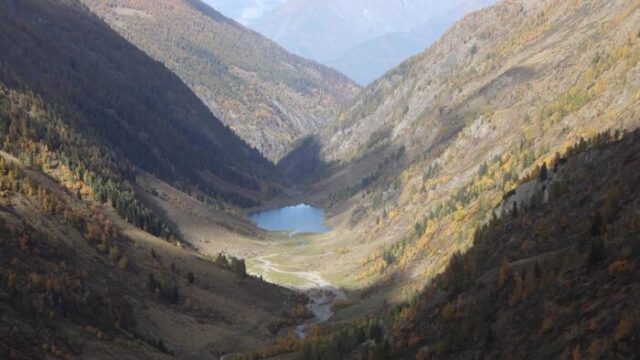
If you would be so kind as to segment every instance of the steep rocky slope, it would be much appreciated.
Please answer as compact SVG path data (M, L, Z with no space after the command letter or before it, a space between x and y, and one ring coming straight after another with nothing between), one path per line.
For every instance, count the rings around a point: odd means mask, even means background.
M328 160L353 158L367 152L374 141L372 134L387 130L390 136L382 136L382 140L402 140L408 147L423 148L430 146L429 138L444 126L437 122L450 123L457 119L458 127L468 125L482 116L487 123L508 109L512 111L511 117L531 121L556 120L569 122L572 118L587 117L586 122L597 115L583 110L607 97L624 96L623 103L635 100L632 86L636 85L633 70L628 74L622 70L633 69L636 61L637 30L634 26L637 14L637 1L607 2L561 2L503 1L497 5L470 15L456 25L430 49L406 62L384 78L367 88L351 108L341 114L337 122L322 134L331 140L325 148ZM631 78L624 83L602 84L608 71ZM561 104L540 115L543 105L551 105L562 99L569 104ZM628 59L626 66L616 67L618 61ZM600 88L593 89L599 79ZM520 123L510 123L513 129ZM577 114L581 109L588 115Z
M284 353L297 351L301 359L363 358L408 359L463 359L474 358L493 359L516 358L539 359L557 358L565 359L632 358L640 351L640 313L636 307L640 297L640 276L636 270L640 264L640 188L640 129L630 134L612 133L600 135L574 146L547 168L543 168L505 197L490 220L475 230L473 245L464 253L455 253L444 272L426 284L425 289L400 306L392 306L365 319L312 329L306 341L277 341L267 349Z
M353 105L316 136L308 139L280 165L292 178L307 179L317 200L333 206L332 212L344 227L351 228L358 238L350 254L335 256L336 263L342 256L354 265L351 281L396 277L395 285L411 283L418 287L443 269L451 255L470 246L475 227L489 218L491 208L525 176L568 147L603 130L633 129L639 125L640 79L640 1L534 1L520 0L502 2L464 18L427 51L411 59L364 90ZM297 173L298 164L317 164L316 177L309 180L310 168ZM359 263L352 257L362 254Z
M359 88L344 76L330 69L290 54L271 41L223 16L198 0L163 1L133 0L102 1L96 0L82 0L85 4L131 42L176 73L210 109L217 116L234 130L238 135L273 161L279 160L290 148L291 144L301 136L319 128L328 118L332 117L354 97Z

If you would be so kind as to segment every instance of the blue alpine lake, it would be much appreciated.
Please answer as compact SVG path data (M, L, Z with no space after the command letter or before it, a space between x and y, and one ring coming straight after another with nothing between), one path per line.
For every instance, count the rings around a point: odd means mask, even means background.
M299 205L270 210L262 211L249 214L249 218L259 227L264 230L273 231L286 231L292 233L324 233L330 230L324 223L325 215L324 210L305 204L299 204Z

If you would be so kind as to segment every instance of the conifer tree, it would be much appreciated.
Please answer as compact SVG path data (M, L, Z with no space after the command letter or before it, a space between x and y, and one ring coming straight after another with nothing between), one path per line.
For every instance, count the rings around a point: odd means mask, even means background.
M539 179L540 182L543 182L547 180L548 178L548 171L546 163L543 163L543 164L540 170L538 179Z
M594 237L596 237L602 235L603 231L603 220L602 216L599 211L596 211L596 212L592 221L592 224L590 230L590 234Z

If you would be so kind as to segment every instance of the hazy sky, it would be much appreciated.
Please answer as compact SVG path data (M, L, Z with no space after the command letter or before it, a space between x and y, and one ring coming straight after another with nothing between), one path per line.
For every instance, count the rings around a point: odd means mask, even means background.
M203 0L207 3L225 15L234 19L246 25L250 24L255 20L260 18L267 13L274 10L278 7L286 2L288 0Z

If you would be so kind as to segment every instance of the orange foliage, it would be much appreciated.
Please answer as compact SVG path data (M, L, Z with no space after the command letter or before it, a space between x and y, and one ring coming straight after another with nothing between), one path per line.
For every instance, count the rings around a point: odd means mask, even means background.
M429 356L428 358L429 352L428 347L421 347L416 355L416 360L428 360Z
M582 352L579 345L576 345L572 352L572 356L573 360L581 360L582 358Z
M610 264L609 269L608 267L609 274L613 274L623 272L629 271L632 268L628 261L623 259L619 259L621 260L617 260Z

